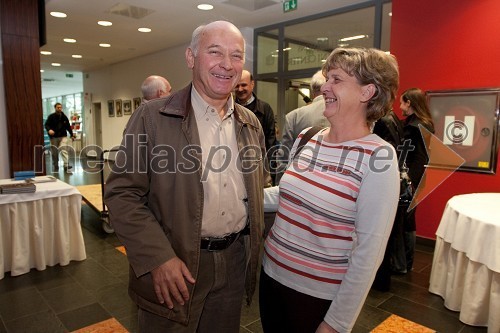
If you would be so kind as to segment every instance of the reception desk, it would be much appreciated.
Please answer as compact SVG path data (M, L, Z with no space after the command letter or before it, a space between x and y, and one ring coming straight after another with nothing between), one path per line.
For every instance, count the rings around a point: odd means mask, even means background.
M460 311L460 320L466 324L478 326L487 326L489 333L500 333L500 193L475 193L455 196L448 201L438 228L430 281L429 291L439 295L444 298L444 304L449 310Z
M86 259L85 247L80 223L81 215L81 195L76 188L58 180L54 182L36 184L36 193L0 194L0 280L4 277L5 272L9 272L13 277L29 272L32 267L42 271L48 266L59 265L68 265L72 259L79 261ZM12 183L12 180L0 180L0 184Z

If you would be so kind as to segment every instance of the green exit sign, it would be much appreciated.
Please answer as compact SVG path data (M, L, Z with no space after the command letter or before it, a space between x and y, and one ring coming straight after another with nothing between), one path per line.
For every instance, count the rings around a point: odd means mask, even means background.
M298 9L297 8L297 1L299 0L288 0L283 2L283 10L285 13L290 11Z

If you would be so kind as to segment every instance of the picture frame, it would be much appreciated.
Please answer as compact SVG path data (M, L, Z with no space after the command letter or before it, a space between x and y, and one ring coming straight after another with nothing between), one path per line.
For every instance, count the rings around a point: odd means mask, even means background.
M426 93L430 110L435 126L435 136L466 161L456 170L461 171L495 174L498 156L498 144L500 96L500 88L489 88L487 89L455 90L448 91L444 90L429 91ZM445 163L442 167L447 167Z
M121 117L123 116L122 101L121 99L117 99L116 101L115 99L115 109L116 117Z
M134 111L140 106L142 102L142 98L140 97L135 97L137 98L133 98L133 102L134 106L133 111Z
M108 100L108 116L111 117L115 117L114 104L114 100Z
M123 114L126 115L131 115L132 113L132 104L131 100L124 100L123 103Z

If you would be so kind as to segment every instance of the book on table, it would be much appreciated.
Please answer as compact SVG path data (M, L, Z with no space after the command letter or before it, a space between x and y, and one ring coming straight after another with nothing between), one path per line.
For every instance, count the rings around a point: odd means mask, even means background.
M1 184L0 187L0 194L9 194L28 193L34 193L36 190L36 186L34 183L22 182L18 182L14 183L6 184Z
M38 183L53 182L57 181L57 178L53 177L55 176L48 175L46 176L38 176L30 178L27 178L25 181L29 183Z

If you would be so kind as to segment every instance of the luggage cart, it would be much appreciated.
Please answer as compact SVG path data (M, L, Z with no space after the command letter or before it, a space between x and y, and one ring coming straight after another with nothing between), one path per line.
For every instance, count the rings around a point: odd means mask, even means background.
M100 155L99 163L101 168L100 169L101 192L102 198L102 206L101 217L102 227L105 232L110 234L115 232L114 231L109 217L109 213L105 204L104 199L104 188L105 184L104 169L106 162L105 158L105 154L118 151L118 149L112 149L108 150L103 150Z

